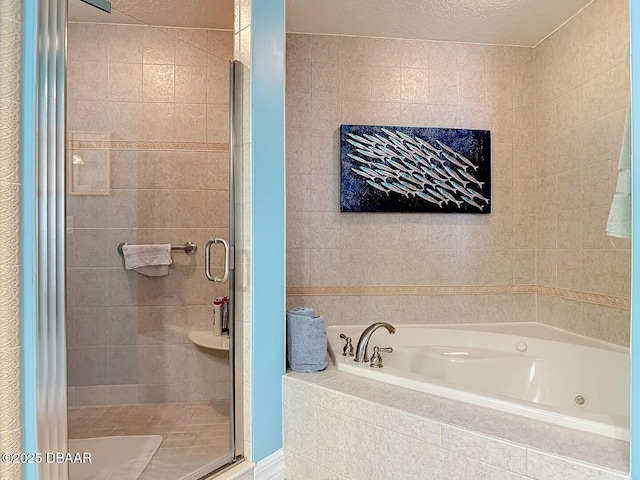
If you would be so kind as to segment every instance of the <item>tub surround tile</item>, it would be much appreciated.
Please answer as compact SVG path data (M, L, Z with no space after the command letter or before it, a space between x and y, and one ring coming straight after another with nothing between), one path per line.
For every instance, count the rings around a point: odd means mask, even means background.
M319 414L318 407L307 402L296 402L296 408L291 410L291 415L284 417L284 436L290 444L296 445L296 452L301 456L305 458L313 458L317 450L317 421ZM285 406L287 401L294 401L284 396Z
M464 426L472 423L478 418L478 411L474 406L440 397L430 396L420 408L415 409L416 414L424 415L439 422L459 426ZM419 398L416 394L416 399Z
M444 463L444 450L434 446L426 444L411 438L406 438L406 451L407 457L413 459L405 465L405 478L409 480L421 480L427 478L448 478Z
M324 468L320 466L317 466L316 473L316 480L349 480L343 476L328 469ZM288 473L288 468L287 471Z
M368 423L374 423L376 418L376 404L371 402L363 401L358 401L358 409L353 408L356 397L335 392L335 391L325 389L322 391L320 405L322 408L336 412L356 419Z
M341 431L350 431L353 436L347 440L349 445L342 449L346 455L346 459L344 473L347 478L375 478L377 474L377 462L368 458L368 453L370 449L370 444L366 441L358 441L353 439L375 439L376 427L371 424L357 421L353 423L341 423L345 427ZM331 415L330 411L325 411L328 415ZM332 436L335 432L331 431ZM343 420L348 417L342 417Z
M485 478L495 480L522 480L521 476L512 472L502 469L490 463L490 459L486 459L487 463L478 461L469 457L457 454L448 450L444 450L443 467L443 478L452 478L472 480L478 478Z
M629 315L630 299L548 286L521 285L507 286L470 286L372 285L349 285L345 286L306 286L287 287L288 307L303 305L310 306L323 315L328 325L353 324L370 324L372 316L380 316L384 318L402 318L402 324L418 324L535 321L555 326L572 332L628 347L629 335ZM564 317L558 307L572 301L579 308ZM353 250L354 259L344 259L351 262L354 269L362 266L364 260L358 250ZM308 270L295 272L290 265L289 277L308 274ZM304 255L305 249L290 250L289 255ZM600 318L608 318L604 324Z
M312 374L303 374L295 372L290 372L292 379L298 379L299 381L294 384L283 384L283 395L290 398L293 402L307 402L319 406L322 398L323 390L315 388L316 383L321 383L326 381L330 377L325 377L315 382L311 382L304 377L305 375L311 377L322 374L324 372L320 372ZM330 371L337 374L337 370L331 369ZM294 376L299 374L299 377Z
M568 460L557 456L544 453L529 448L527 454L527 473L528 477L538 480L620 480L629 478L628 475L605 469L599 469L592 466L581 463Z
M383 442L394 446L394 448L388 450L382 455L378 455L376 458L373 478L385 479L406 478L407 461L406 450L406 442L407 438L404 434L399 433L376 426L373 437L368 445L375 445L379 442Z
M291 452L285 449L284 453L285 455L285 460L287 480L315 480L318 478L316 472L318 467L315 463ZM329 477L323 476L322 478L331 478ZM253 479L252 475L251 479Z
M628 309L628 272L624 255L611 255L626 248L603 233L617 170L617 160L630 81L622 47L628 42L628 8L617 5L613 8L604 0L596 0L593 5L570 20L534 49L399 40L290 34L287 41L294 46L287 56L288 69L306 71L311 63L311 88L307 81L289 82L286 95L295 100L295 127L289 122L288 139L294 145L305 145L304 137L317 128L313 149L333 150L331 167L338 165L334 141L340 121L378 122L377 104L394 105L384 110L392 118L385 123L424 126L488 128L492 130L494 189L494 210L479 236L477 226L461 222L469 217L431 216L428 228L403 215L404 241L398 242L398 255L388 260L395 270L383 265L370 268L371 259L379 255L387 234L379 227L392 225L393 215L374 225L354 216L344 217L331 238L347 250L357 244L361 252L341 252L339 284L321 293L317 288L328 287L326 275L305 279L305 292L290 291L302 285L288 278L289 296L303 294L312 301L314 295L387 295L380 290L363 289L396 283L426 286L422 290L392 294L419 295L442 294L425 288L440 285L452 287L534 285L539 303L537 320L561 325L547 295ZM580 333L623 343L627 328L612 317L580 319L592 327ZM322 198L311 198L310 208L337 214L337 204L325 193ZM338 306L325 314L336 323L346 322L345 312L350 308ZM295 247L302 251L323 250L309 238ZM474 297L484 315L499 312L500 306L484 307L485 299ZM308 159L290 159L293 168L307 168ZM360 90L352 89L356 78L367 78ZM445 309L461 321L469 321L449 306ZM323 191L330 192L332 179L324 177ZM300 252L296 258L303 262L312 257ZM470 250L481 250L485 257L471 255ZM348 323L367 321L363 314ZM293 221L291 230L307 226ZM516 309L505 317L520 318ZM323 221L311 217L310 226ZM322 170L324 176L336 173L332 170Z
M530 445L542 447L547 440L547 436L552 432L561 434L567 430L560 427L560 432L554 430L550 424L542 423L527 418L510 415L505 415L496 410L484 412L482 416L477 417L469 426L474 432L503 440L520 445ZM570 432L575 435L575 431ZM551 448L556 446L554 443Z
M442 425L438 422L416 415L412 415L392 407L380 405L376 405L376 425L391 431L402 434L425 443L438 446L442 445Z
M581 302L629 310L630 306L629 297L603 294L547 285L532 285L527 283L514 285L478 285L460 286L438 285L337 285L287 286L287 295L294 304L296 297L340 297L345 296L354 297L379 296L391 298L401 296L427 296L472 295L491 296L533 294L537 294L544 297L553 297L569 299ZM525 256L532 252L525 251L521 254ZM351 252L355 255L357 251ZM622 267L617 267L622 271Z
M556 455L586 463L592 463L594 458L599 458L598 465L604 468L624 472L628 470L630 461L629 452L629 442L607 438L602 436L595 435L586 442L582 443L571 439L574 433L573 431L566 431L558 427L550 431L550 435L543 442L538 445L532 444L531 447L546 451L552 451Z
M333 470L342 475L347 476L347 463L352 460L346 455L349 450L349 445L354 443L355 433L354 428L357 421L353 420L349 421L348 418L334 412L322 409L318 412L323 415L321 428L317 430L317 445L321 445L324 447L318 449L314 456L316 463L325 466L331 466ZM340 432L348 432L348 435L341 435ZM290 442L289 446L294 446ZM332 448L327 448L330 444Z
M506 470L520 474L525 474L527 465L527 453L525 447L486 436L477 434L473 432L443 424L442 429L442 447L452 452L462 454L473 459L501 467Z
M409 408L413 411L429 411L432 405L425 405L420 402L420 398L415 396L413 392L404 391L400 392L394 387L390 385L375 385L371 380L351 378L351 376L345 377L339 373L338 375L322 383L322 386L340 392L347 393L356 398L362 398L367 391L366 397L367 401L390 407L395 405L399 408Z
M285 413L312 399L311 404L319 406L316 428L318 433L316 447L319 452L331 445L330 451L334 451L336 438L335 432L349 431L349 441L340 447L350 452L353 424L363 430L368 425L400 435L404 438L408 458L417 459L409 453L414 448L430 454L427 466L408 462L407 478L431 478L424 472L437 472L433 478L480 478L472 472L480 472L488 478L529 479L546 480L542 457L547 455L555 461L561 462L562 468L578 468L578 472L592 475L594 471L601 471L615 476L587 476L574 478L628 478L629 458L629 443L529 419L522 417L393 386L339 372L331 364L326 370L317 374L299 374L289 371L283 378L283 389L285 393ZM352 411L358 410L363 401L365 408L374 402L374 416L364 415L358 420L353 412L340 413L331 408L343 409L348 403ZM332 392L349 402L341 405L325 403L322 407L318 399ZM335 470L334 463L324 463L315 456L306 458L321 467ZM285 448L296 454L295 444L288 442L285 436ZM384 443L384 435L378 438L386 448L393 449L395 444ZM325 421L327 414L333 419L331 429ZM532 476L531 468L540 473L538 477ZM368 478L346 475L350 479ZM345 475L346 470L337 470L338 474ZM332 430L338 424L343 430ZM531 458L537 458L534 468ZM358 455L368 455L359 450ZM459 462L463 470L457 470Z

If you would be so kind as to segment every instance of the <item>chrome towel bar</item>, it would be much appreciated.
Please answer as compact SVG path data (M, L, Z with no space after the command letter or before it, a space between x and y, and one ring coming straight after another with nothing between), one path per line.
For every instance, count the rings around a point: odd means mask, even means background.
M188 255L194 255L197 251L197 243L189 241L184 244L171 244L171 250L180 250L184 251ZM120 255L123 255L123 246L128 244L125 242L123 242L118 245L117 250Z

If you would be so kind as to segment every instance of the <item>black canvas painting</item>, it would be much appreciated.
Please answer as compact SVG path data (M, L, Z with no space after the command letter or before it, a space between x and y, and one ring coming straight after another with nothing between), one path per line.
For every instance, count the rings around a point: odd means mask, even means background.
M491 212L490 157L490 131L483 130L355 125L341 125L341 212L402 212L487 213Z

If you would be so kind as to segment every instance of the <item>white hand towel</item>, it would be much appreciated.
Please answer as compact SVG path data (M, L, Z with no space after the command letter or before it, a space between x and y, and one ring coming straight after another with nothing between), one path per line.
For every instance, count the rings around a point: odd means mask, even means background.
M156 244L128 245L124 244L122 249L125 260L125 268L128 270L133 270L141 274L149 276L161 276L168 275L169 271L169 267L172 263L171 252L171 244Z

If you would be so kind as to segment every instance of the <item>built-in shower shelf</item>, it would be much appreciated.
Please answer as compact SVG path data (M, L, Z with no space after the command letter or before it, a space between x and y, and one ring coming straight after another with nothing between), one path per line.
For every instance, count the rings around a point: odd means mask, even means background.
M219 350L229 350L229 339L228 335L224 334L220 336L214 336L212 331L193 331L189 333L189 339L195 344L204 348Z

